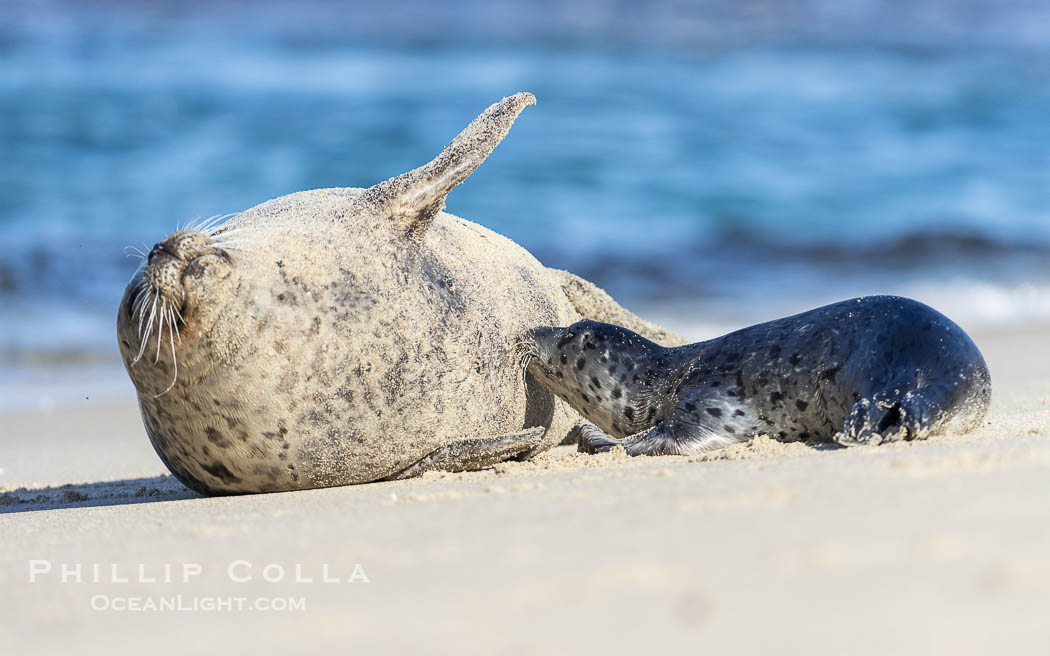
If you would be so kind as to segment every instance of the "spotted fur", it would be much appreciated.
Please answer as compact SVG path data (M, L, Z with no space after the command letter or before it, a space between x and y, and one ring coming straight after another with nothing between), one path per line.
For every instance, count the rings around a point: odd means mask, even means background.
M534 354L528 371L594 424L581 427L578 435L582 450L602 451L621 443L631 455L689 454L747 440L762 433L784 441L837 439L844 443L875 443L903 439L920 439L945 430L969 431L985 416L991 397L990 375L979 350L961 328L928 306L900 297L876 296L854 299L744 329L713 340L672 348L664 348L621 326L585 320L564 328L539 328L533 332Z

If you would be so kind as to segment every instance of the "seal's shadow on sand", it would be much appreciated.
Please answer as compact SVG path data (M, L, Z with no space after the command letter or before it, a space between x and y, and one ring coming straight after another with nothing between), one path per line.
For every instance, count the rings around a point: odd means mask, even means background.
M204 497L185 487L170 475L160 476L35 488L21 488L0 492L0 514L63 509L146 503L200 498Z
M170 475L153 476L109 481L39 487L25 487L0 491L0 514L56 510L79 508L124 505L209 498L187 488ZM835 451L847 448L835 443L825 442L811 442L804 445L815 452ZM728 451L724 450L707 451L710 460L722 459ZM542 412L544 408L537 408L536 412ZM735 445L744 448L749 445ZM766 454L758 457L771 457Z

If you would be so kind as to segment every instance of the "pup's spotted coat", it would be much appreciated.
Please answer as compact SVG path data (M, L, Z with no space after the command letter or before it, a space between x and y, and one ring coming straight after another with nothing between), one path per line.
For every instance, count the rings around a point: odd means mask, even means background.
M528 371L590 421L578 427L580 449L588 452L605 451L620 443L630 455L689 454L748 440L761 433L786 441L835 438L844 443L874 443L902 439L920 439L946 430L967 431L985 416L991 397L990 373L978 349L961 328L928 306L901 297L877 296L845 301L786 318L752 326L713 340L666 349L623 327L587 320L562 328L540 328L533 332L534 355Z

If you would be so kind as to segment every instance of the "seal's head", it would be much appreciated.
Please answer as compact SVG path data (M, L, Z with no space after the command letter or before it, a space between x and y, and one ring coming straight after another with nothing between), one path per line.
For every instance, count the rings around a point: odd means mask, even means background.
M216 306L209 302L220 282L229 276L233 263L230 253L214 235L215 229L203 224L198 227L178 230L154 246L148 254L126 289L118 315L118 336L122 357L132 379L150 387L153 395L159 396L169 391L177 379L178 355L185 343L191 342L214 322ZM166 378L156 376L158 369L166 374ZM170 380L162 386L160 380Z
M623 327L585 319L566 327L540 327L530 333L532 352L527 371L586 417L612 435L621 437L632 434L645 425L667 404L666 382L661 374L664 369L660 362L668 350Z

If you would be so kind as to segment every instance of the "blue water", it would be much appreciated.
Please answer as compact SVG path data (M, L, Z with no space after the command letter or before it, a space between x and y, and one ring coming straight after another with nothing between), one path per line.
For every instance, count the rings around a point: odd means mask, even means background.
M729 326L867 292L905 293L933 303L965 323L1032 320L1050 317L1050 3L1013 1L734 3L444 3L398 3L103 3L0 2L0 367L115 364L114 325L117 300L137 264L122 249L149 246L186 219L234 212L286 193L317 187L365 186L428 161L485 106L510 93L527 89L538 97L490 159L448 200L448 210L509 235L551 266L573 270L603 286L630 307L672 323Z

